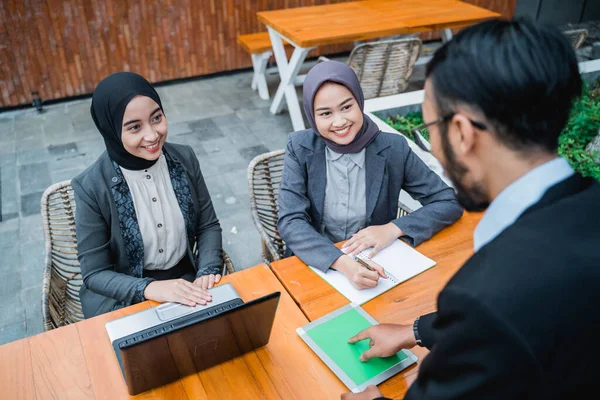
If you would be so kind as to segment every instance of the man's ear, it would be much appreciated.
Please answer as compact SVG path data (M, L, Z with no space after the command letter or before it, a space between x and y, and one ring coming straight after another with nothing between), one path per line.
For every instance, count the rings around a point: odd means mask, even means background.
M472 151L475 145L477 132L471 123L468 117L460 113L456 113L453 117L450 124L451 126L449 132L455 137L449 137L450 141L453 146L455 153L459 154L464 156Z

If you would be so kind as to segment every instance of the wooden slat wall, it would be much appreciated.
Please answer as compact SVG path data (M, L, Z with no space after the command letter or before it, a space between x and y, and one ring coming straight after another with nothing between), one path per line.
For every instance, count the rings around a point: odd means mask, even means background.
M343 2L349 0L105 0L101 1L81 0L0 0L0 108L12 106L30 104L32 100L31 92L37 91L43 100L57 99L91 93L96 83L110 73L123 70L137 72L153 82L158 82L250 67L250 57L235 43L238 35L266 30L255 17L256 11ZM508 16L512 15L516 0L466 0L471 3L501 12ZM317 54L328 54L350 50L353 44L321 48Z

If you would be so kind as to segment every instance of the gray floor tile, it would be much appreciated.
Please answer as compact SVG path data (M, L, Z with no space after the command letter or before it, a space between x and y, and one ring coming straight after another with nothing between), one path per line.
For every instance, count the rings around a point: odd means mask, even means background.
M66 180L70 180L82 172L85 168L86 167L82 166L77 168L60 170L51 172L51 178L53 183L56 183L61 182Z
M42 284L37 285L21 290L21 293L20 293L25 311L26 320L35 319L41 319L42 311L41 301L42 295Z
M33 149L46 148L46 143L44 139L34 138L19 138L17 134L15 150L17 152L27 151Z
M51 184L48 162L41 162L43 163L28 164L19 166L18 172L21 196L22 195L43 191Z
M20 321L9 325L0 326L0 345L6 344L23 338L27 336L26 321Z
M13 233L17 236L19 236L20 226L21 221L18 217L17 219L12 219L4 221L0 223L0 232L4 233L7 232Z
M39 286L42 282L43 278L45 255L44 241L34 241L24 244L22 244L20 248L21 268L20 267L22 287L26 289L32 287Z
M4 250L18 246L18 237L19 239L18 231L18 227L15 227L15 229L3 231L0 231L0 253ZM3 260L4 262L4 257Z
M201 140L215 139L225 137L221 131L211 118L207 119L199 120L200 121L190 122L188 125L190 130L194 132Z
M54 156L49 153L47 148L35 148L37 149L21 151L17 154L17 165L33 165L48 161L55 158Z
M188 133L192 131L187 123L172 123L174 124L169 123L168 126L168 133L170 138L177 135L184 133Z
M22 303L21 296L17 294L18 295L10 295L4 296L3 294L0 298L0 303L3 307L0 307L0 327L18 323L19 322L25 321L25 311L24 307Z
M39 191L41 192L36 192L27 194L21 196L20 205L21 203L21 212L23 216L28 216L38 214L41 212L40 203L43 192ZM50 182L50 178L48 178L48 182Z
M41 214L38 212L37 214L29 216L24 216L20 218L19 233L19 244L22 245L28 244L31 242L37 242L41 247L43 252L43 240L44 240Z
M0 118L0 137L3 138L10 138L14 139L14 121L11 117L11 119L6 119Z
M7 264L8 268L6 269L2 268L2 270L0 273L0 293L4 296L19 296L22 288L21 273L19 269L19 264Z
M249 190L248 183L247 173L244 171L232 171L221 174L223 181L231 187L234 195L248 195Z
M261 144L262 145L258 145L247 147L246 147L239 149L239 153L249 162L253 160L256 156L269 152L268 148Z
M49 145L47 149L50 154L57 157L69 156L78 153L79 151L76 143L72 142L59 145Z
M43 321L41 315L33 318L29 318L25 321L26 325L26 336L33 336L44 332L43 327Z
M14 153L16 148L16 144L15 141L7 141L5 142L0 142L0 156L4 156L5 155Z
M0 253L2 258L2 262L0 264L0 275L9 275L15 272L19 272L21 268L21 264L20 251L19 245L10 246L10 241L6 243L0 243ZM18 237L18 235L13 231L9 233ZM20 276L19 278L19 285L22 286ZM8 222L3 222L4 224ZM0 296L2 293L0 291Z

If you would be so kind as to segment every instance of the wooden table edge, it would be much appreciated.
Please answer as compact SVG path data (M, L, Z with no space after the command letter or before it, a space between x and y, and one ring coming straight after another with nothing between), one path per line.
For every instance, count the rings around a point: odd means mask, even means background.
M271 28L292 44L299 47L305 48L336 44L341 44L359 40L366 40L403 34L409 34L436 31L436 30L460 28L488 20L502 17L502 14L485 9L489 12L489 15L457 22L453 22L438 24L433 24L410 27L401 27L387 30L364 34L354 34L342 35L331 38L324 39L300 40L294 37L294 34L284 28L275 25L267 18L262 14L270 11L260 12L257 13L257 19L266 26Z

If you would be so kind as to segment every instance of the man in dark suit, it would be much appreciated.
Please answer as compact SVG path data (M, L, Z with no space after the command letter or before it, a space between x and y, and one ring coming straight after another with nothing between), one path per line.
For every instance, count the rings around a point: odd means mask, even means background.
M361 356L361 361L392 355L401 349L421 345L431 350L420 366L418 377L407 392L406 399L569 399L597 397L600 349L600 184L573 171L566 160L557 155L558 138L567 121L572 102L580 94L581 84L576 57L566 38L555 28L539 26L527 21L488 21L466 29L437 51L427 68L423 116L428 125L433 153L441 162L458 191L462 204L469 210L488 209L474 232L475 253L449 282L438 296L438 312L417 318L412 325L381 324L363 331L348 341L370 340L371 348ZM383 396L376 387L370 387L362 394L342 394L343 399L371 399Z

